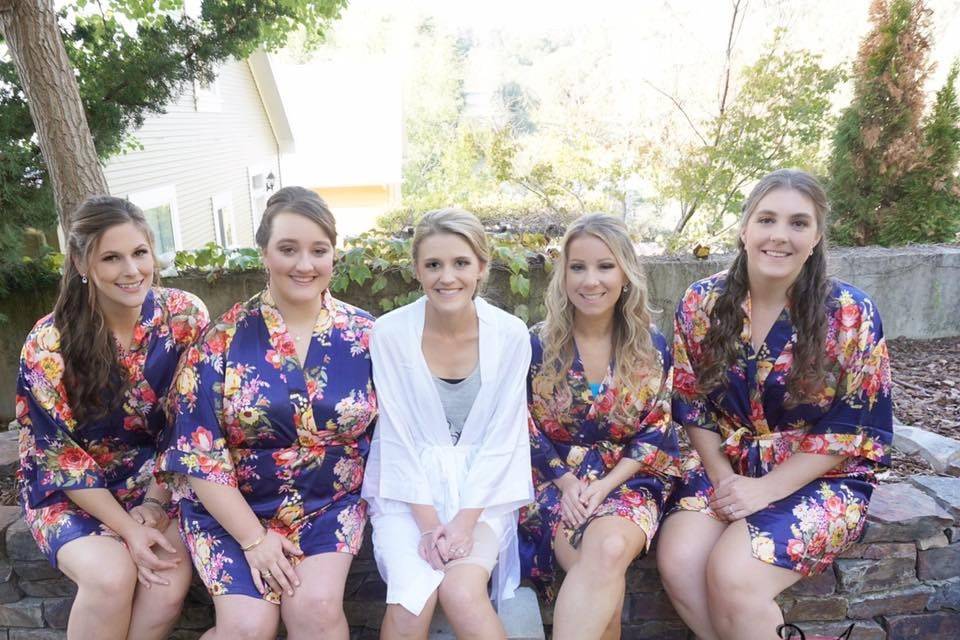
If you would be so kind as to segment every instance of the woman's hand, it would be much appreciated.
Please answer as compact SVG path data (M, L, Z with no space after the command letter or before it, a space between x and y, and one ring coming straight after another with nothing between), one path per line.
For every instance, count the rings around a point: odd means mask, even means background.
M564 523L570 527L577 527L583 523L588 515L586 509L581 500L581 495L586 487L586 482L578 479L569 472L553 481L561 492L561 516Z
M614 487L610 483L606 477L591 481L581 492L579 499L585 510L587 517L591 516L603 502Z
M774 499L769 490L769 482L763 478L754 478L735 474L726 477L715 486L714 494L710 501L710 508L724 521L731 522L744 518L767 507Z
M444 554L448 553L448 545L445 539L445 530L443 525L438 525L433 528L423 532L420 538L418 546L418 553L434 570L443 570L444 560L441 554L441 547Z
M140 524L153 528L162 533L165 532L169 524L169 518L166 512L161 506L151 502L146 502L132 508L129 513L132 518Z
M300 580L289 561L287 556L298 556L303 554L299 547L284 536L272 530L268 529L262 541L256 544L244 553L250 568L253 581L259 592L264 595L267 589L277 593L285 593L291 597L294 593L294 587L300 587Z
M169 585L169 581L158 574L159 571L176 568L180 561L177 557L172 560L161 560L151 548L156 545L175 555L176 550L163 534L153 527L134 521L135 523L124 532L123 539L138 569L138 580L148 587L152 584Z
M456 516L444 526L444 539L446 547L438 547L444 562L448 562L469 556L472 550L474 529L476 525L475 521L471 522L470 519Z

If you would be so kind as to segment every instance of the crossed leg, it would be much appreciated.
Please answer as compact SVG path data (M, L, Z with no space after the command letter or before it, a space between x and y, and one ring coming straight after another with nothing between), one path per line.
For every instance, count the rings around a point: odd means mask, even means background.
M155 554L163 561L179 561L175 568L156 572L168 581L168 585L153 584L149 589L138 583L135 592L128 636L132 640L162 640L166 638L173 627L179 615L192 578L192 567L189 555L178 533L178 523L172 520L163 534L176 550L174 555L159 547L154 547Z
M628 520L615 516L604 516L591 522L584 533L579 549L574 549L560 532L555 540L556 559L567 573L560 590L554 611L553 638L557 640L575 640L601 638L605 640L620 638L620 619L625 588L625 573L630 564L645 548L646 536L642 529Z

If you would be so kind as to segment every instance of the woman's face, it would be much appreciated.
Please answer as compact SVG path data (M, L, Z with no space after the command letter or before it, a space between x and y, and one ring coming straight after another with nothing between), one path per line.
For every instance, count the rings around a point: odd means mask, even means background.
M98 303L105 314L122 313L131 309L140 309L153 282L155 265L155 260L144 232L133 223L127 222L109 227L92 249L85 269L78 265L80 272L88 276L89 286L96 286Z
M740 234L747 256L748 274L752 287L766 283L789 286L795 281L822 235L818 228L814 203L810 198L793 189L781 188L770 192L760 200Z
M418 256L415 266L416 277L420 282L429 302L440 312L456 312L471 304L486 265L474 252L469 243L459 235L446 233L435 233L421 240L417 249Z
M625 273L607 244L599 238L590 234L583 234L573 238L567 245L565 271L565 289L568 299L574 306L577 314L592 317L612 316L617 302L628 280Z
M268 245L262 250L263 263L268 272L270 289L276 302L290 304L310 304L316 302L329 285L334 267L334 246L325 232L317 223L300 214L282 212L273 217Z

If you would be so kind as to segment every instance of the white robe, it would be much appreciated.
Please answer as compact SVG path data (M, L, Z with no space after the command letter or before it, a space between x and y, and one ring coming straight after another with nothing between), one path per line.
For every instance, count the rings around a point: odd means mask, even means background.
M434 505L442 523L450 521L462 508L483 508L480 521L492 527L500 542L500 553L493 577L493 595L496 601L511 597L519 582L519 559L516 526L518 508L534 501L527 420L526 380L531 354L528 330L522 321L476 297L475 304L479 321L479 359L481 386L456 445L452 441L442 404L421 348L427 298L423 297L376 320L370 346L379 416L366 467L362 496L369 502L373 531L374 553L381 576L387 584L387 603L397 603L418 616L443 579L443 571L434 570L416 551L421 537L409 504Z

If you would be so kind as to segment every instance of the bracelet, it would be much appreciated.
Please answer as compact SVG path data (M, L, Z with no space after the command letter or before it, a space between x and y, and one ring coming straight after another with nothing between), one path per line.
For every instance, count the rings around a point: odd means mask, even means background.
M429 530L422 533L421 534L421 539L426 536L431 535L434 533L434 530Z
M264 528L262 534L252 543L246 546L241 545L241 549L243 552L247 552L253 549L261 543L266 537L269 531L267 528Z
M142 502L142 504L147 504L149 503L154 504L161 508L162 510L167 511L170 505L169 501L165 503L156 498L150 497L145 497Z

